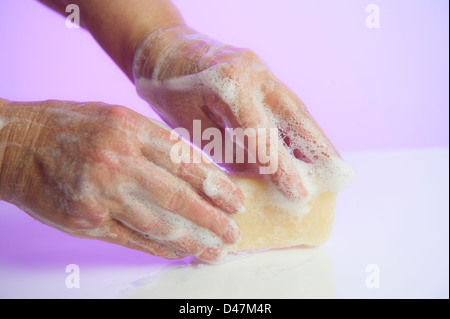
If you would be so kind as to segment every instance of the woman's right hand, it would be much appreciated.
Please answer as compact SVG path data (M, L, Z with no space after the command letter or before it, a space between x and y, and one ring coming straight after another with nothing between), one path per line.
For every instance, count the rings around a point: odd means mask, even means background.
M222 157L212 156L217 163L230 171L256 175L266 175L275 186L288 198L298 200L306 199L312 189L307 189L305 181L309 178L298 171L295 159L316 166L326 166L340 155L310 114L301 100L269 70L267 66L250 50L223 44L184 25L178 25L173 27L163 28L149 35L136 52L134 63L134 74L137 91L171 128L183 128L192 136L197 135L195 125L196 121L201 123L201 134L207 129L214 130L223 138L221 155L233 153L233 147L226 149L229 129L251 131L255 139L255 145L251 147L244 137L236 138L254 161L224 161ZM209 140L192 140L203 149ZM268 163L276 169L261 173ZM268 155L269 160L261 161L260 153ZM273 137L269 130L275 133Z
M170 131L125 107L94 103L83 104L70 102L50 101L36 103L12 103L1 100L0 107L0 169L0 198L14 204L42 222L78 237L99 239L167 258L181 258L192 254L204 260L213 261L220 257L224 247L239 240L241 231L229 215L243 210L243 195L234 183L222 172L211 163L174 163L170 157L171 146L181 141L170 139Z

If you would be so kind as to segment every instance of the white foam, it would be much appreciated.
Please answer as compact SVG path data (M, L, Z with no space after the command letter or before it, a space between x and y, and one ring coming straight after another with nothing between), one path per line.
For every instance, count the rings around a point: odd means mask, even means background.
M149 199L148 195L143 193L137 186L131 183L123 183L118 186L121 197L124 201L125 207L130 207L132 211L148 214L149 223L156 219L158 224L163 227L162 231L144 234L151 238L161 242L180 242L188 236L198 245L210 249L216 249L222 246L222 242L217 236L207 229L199 226L191 221L177 214L167 211L156 205ZM142 233L129 223L127 223L128 226ZM202 251L197 253L202 254Z
M242 114L242 107L248 108L245 112L249 113L257 119L257 127L263 127L267 128L276 127L280 129L290 138L291 144L287 147L288 153L293 159L296 172L286 172L291 174L298 173L301 182L309 194L299 203L295 202L297 210L307 211L308 206L319 194L327 192L337 192L343 189L350 181L355 173L344 161L337 156L331 144L314 121L309 115L301 101L292 97L287 91L281 94L279 102L294 114L291 119L281 114L274 114L271 107L265 104L266 94L271 92L276 88L285 88L275 79L266 75L271 73L262 63L246 59L246 54L233 56L234 67L244 68L244 72L237 74L230 73L230 65L223 63L211 66L203 65L204 61L210 61L211 56L224 53L229 54L233 52L233 48L224 45L216 41L200 35L191 34L177 39L176 43L163 55L158 60L156 71L151 79L141 77L136 79L136 86L138 94L159 110L163 110L167 107L164 96L176 92L194 93L200 90L214 93L226 103L236 118L240 118ZM176 50L182 47L202 48L203 56L193 63L199 63L201 72L165 79L161 77L163 73L162 68L167 67L168 59L172 59L178 54ZM211 176L207 177L204 182L204 189L207 194L212 196L216 195L218 191ZM295 205L274 189L272 200L281 205ZM306 158L304 161L295 159L294 152L299 152ZM265 84L254 80L261 76L265 76L269 81ZM223 117L225 126L233 127L232 122ZM140 66L135 65L135 69Z
M211 198L215 198L220 194L220 190L217 184L217 182L218 174L212 171L208 171L206 174L206 178L203 180L202 187L203 190L206 195Z

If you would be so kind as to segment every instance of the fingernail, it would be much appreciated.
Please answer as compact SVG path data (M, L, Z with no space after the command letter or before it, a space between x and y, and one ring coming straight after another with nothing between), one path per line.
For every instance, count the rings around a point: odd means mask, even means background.
M200 258L207 261L213 261L217 260L220 255L221 255L222 249L220 248L209 248L205 250L199 257Z
M237 225L234 221L230 221L230 223L227 227L226 231L224 232L223 239L229 244L233 244L239 240L241 236L241 235L240 231Z
M245 203L245 198L242 192L238 189L234 192L233 197L233 199L229 201L227 206L226 208L229 213L234 214L241 214L245 212L245 208L244 201Z
M246 210L245 206L243 203L237 202L233 202L228 205L227 204L226 211L229 212L231 214L241 214L245 212Z
M308 192L303 184L303 183L300 182L298 185L299 196L302 198L305 198L308 194Z
M244 213L245 211L245 197L241 190L237 189L238 195L237 208L236 213L239 214Z
M243 205L241 206L240 206L236 212L236 214L241 214L245 213L246 209L247 208Z

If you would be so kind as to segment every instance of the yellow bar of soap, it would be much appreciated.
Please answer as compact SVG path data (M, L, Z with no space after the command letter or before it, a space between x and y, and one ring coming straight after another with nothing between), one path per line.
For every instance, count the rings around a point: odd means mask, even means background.
M289 247L300 245L316 246L324 243L330 237L333 221L337 194L333 192L321 193L307 206L292 210L293 204L283 205L279 199L283 200L282 195L275 196L273 186L265 180L234 176L232 178L244 193L246 211L242 214L232 216L241 228L241 240L237 243L230 247L230 251L241 251L258 250Z

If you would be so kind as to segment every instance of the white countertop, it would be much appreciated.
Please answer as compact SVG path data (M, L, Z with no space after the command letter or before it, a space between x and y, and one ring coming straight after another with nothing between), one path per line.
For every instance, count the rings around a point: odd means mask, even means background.
M325 245L318 248L297 248L262 252L253 255L236 257L233 261L216 265L197 264L192 257L174 262L98 241L73 238L38 222L11 205L0 201L0 298L267 298L449 298L449 151L445 149L344 152L343 157L357 170L357 178L338 197L333 234ZM66 279L74 274L65 271L69 264L78 265L80 288L66 287Z

